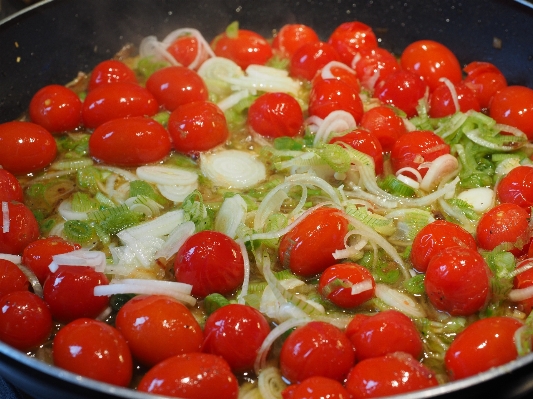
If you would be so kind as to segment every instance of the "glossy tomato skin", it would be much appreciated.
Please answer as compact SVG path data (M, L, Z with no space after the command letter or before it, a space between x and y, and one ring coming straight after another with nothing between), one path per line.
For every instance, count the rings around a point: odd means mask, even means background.
M302 110L298 102L295 98L288 94L279 92L281 93L266 93L262 95L253 102L248 111L248 124L253 130L263 136L273 138L285 136L294 137L300 134L304 120Z
M319 376L307 378L307 379L296 385L291 385L282 392L282 399L288 399L349 399L350 395L340 382L337 381L330 378Z
M255 32L243 29L239 29L235 36L230 36L225 32L215 37L211 44L211 46L216 56L227 58L233 61L244 70L252 64L264 65L272 56L272 48L265 38Z
M216 104L205 101L199 101L181 105L172 112L168 121L168 130L172 138L174 149L180 152L187 153L206 151L215 147L225 142L229 138L229 133L225 117L223 112Z
M523 271L515 276L513 283L515 289L522 289L533 286L533 269L528 269ZM533 299L531 297L518 302L519 309L525 313L529 315L533 307ZM516 270L521 266L518 264ZM533 247L533 246L530 246L530 252ZM528 255L529 257L533 257L529 254Z
M126 82L137 83L137 79L133 70L120 60L104 60L95 66L92 70L88 86L88 91L94 90L96 87L110 83L121 82Z
M0 125L0 163L3 168L15 175L21 175L39 171L52 163L56 156L57 150L56 142L51 134L43 127L30 122L12 121Z
M345 247L344 242L344 237L348 231L348 223L338 210L330 208L320 208L315 210L307 216L281 239L278 256L282 265L298 275L307 277L315 275L322 272L329 266L337 263L332 253Z
M204 297L212 293L229 294L242 285L244 278L244 262L239 245L230 237L220 232L204 230L188 238L180 248L176 256L174 265L176 281L193 285L192 296Z
M452 94L449 88L445 83L440 83L431 94L429 100L429 116L433 118L442 118L453 114L458 111L455 106ZM459 111L466 112L471 110L479 112L481 107L474 91L462 82L458 84L454 85L459 106Z
M513 203L520 206L526 210L529 210L533 205L533 167L522 165L513 169L501 179L497 186L497 194L500 202Z
M22 188L20 183L14 175L10 172L5 169L0 168L0 202L7 202L12 201L23 202L24 197Z
M428 368L409 355L401 352L395 353L379 357L369 358L362 361L355 365L348 375L345 386L352 396L353 399L368 398L397 395L439 385L433 372Z
M47 304L38 296L28 291L17 291L6 294L0 298L0 341L12 346L20 350L25 351L36 347L44 343L48 338L52 330L52 316Z
M364 111L363 104L358 92L351 86L337 79L325 79L316 83L311 89L309 101L309 114L325 119L331 112L339 110L345 111L352 115L356 123L360 122Z
M234 372L243 372L252 370L258 352L264 340L270 331L269 324L263 315L256 309L248 305L234 304L229 304L218 309L207 318L204 328L204 339L202 351L223 357L228 363Z
M347 144L353 148L368 155L373 158L376 175L381 175L383 172L383 149L379 140L371 133L362 129L356 129L341 136L337 136L330 140L330 144L342 142Z
M507 83L506 79L499 69L491 63L475 61L468 64L463 70L468 74L464 79L465 84L475 92L480 105L482 108L487 109L490 105L493 96L499 91L506 87Z
M341 61L348 65L352 65L353 60L357 53L361 51L374 49L378 47L377 39L371 27L359 21L353 21L340 24L332 33L327 42L334 47L341 57Z
M82 114L84 127L93 129L110 120L120 118L138 116L153 116L158 110L159 106L155 98L147 89L142 87L137 84L129 82L116 82L99 86L88 93L83 104Z
M71 372L103 382L124 387L128 386L131 380L133 368L131 354L125 339L117 329L103 322L87 318L80 318L65 325L55 336L53 342L53 357L55 365Z
M497 316L481 319L466 327L466 329L459 333L451 344L445 355L445 364L447 372L452 380L456 380L472 376L496 366L505 364L517 358L518 354L514 340L514 334L517 329L523 326L523 323L514 318Z
M311 82L312 86L316 85L320 81L330 79L335 79L341 81L354 89L358 93L360 92L361 86L357 77L354 70L348 67L341 63L336 62L329 65L320 70L314 77Z
M338 306L344 308L353 308L358 306L369 300L375 296L375 282L373 277L369 270L364 267L354 263L340 263L328 267L320 276L318 289L321 295ZM361 292L353 295L351 285L362 284L360 283L370 284L370 289ZM348 283L347 287L340 286L336 284L339 280Z
M138 386L139 392L148 392L153 394L194 399L237 399L239 388L238 382L226 361L222 358L216 355L201 353L190 353L172 357L163 361L149 370L141 380Z
M413 241L412 248L410 254L410 259L415 269L420 272L425 272L431 258L446 248L454 246L458 246L475 250L477 249L477 245L473 236L459 225L443 220L437 220L423 227L415 237Z
M400 69L400 65L392 53L382 48L377 47L372 49L359 52L359 56L353 59L357 61L354 67L358 78L361 82L362 86L368 89L373 89L378 83L386 78L391 74Z
M28 279L15 263L12 262L5 259L0 259L0 298L4 295L16 291L28 291L30 284Z
M457 246L445 248L431 258L427 268L425 280L425 290L431 303L438 309L449 313L454 316L467 316L475 313L485 307L490 297L490 281L491 273L484 259L476 250Z
M318 71L330 62L335 61L340 61L340 57L336 50L329 44L321 41L316 42L308 42L299 47L293 54L290 61L289 73L292 77L304 79L310 81L314 78Z
M489 115L499 123L509 125L517 128L524 132L529 140L533 140L533 89L523 86L507 86L495 94L492 98L489 109Z
M7 211L9 215L9 231L5 232L1 229L0 234L0 253L4 253L16 255L20 255L26 246L37 239L39 236L39 226L35 217L29 208L24 204L16 202L7 202Z
M107 277L103 273L97 272L92 268L87 266L59 266L56 272L50 274L45 281L43 288L43 296L45 300L49 305L54 319L60 322L69 322L81 317L96 318L108 305L110 299L106 296L94 296L94 287L109 284Z
M50 132L57 133L73 130L77 128L81 125L82 109L82 103L77 94L67 87L60 85L49 85L40 89L31 99L29 107L29 113L31 121L43 127Z
M198 54L199 48L198 40L194 36L184 35L174 40L167 48L167 52L171 54L177 62L185 67L190 67L195 60ZM200 64L208 57L203 57L198 60L198 65L202 65Z
M311 27L301 24L287 24L282 27L274 38L272 44L272 48L277 51L282 55L290 58L299 47L306 43L311 43L318 42L319 38L316 32Z
M400 58L400 62L403 69L413 72L422 77L432 92L440 83L440 78L445 78L449 80L454 84L458 84L462 79L462 72L460 64L453 52L440 43L430 40L420 40L412 43L405 48Z
M150 118L144 117L127 117L125 118L113 119L102 124L96 128L90 137L89 142L89 151L92 157L98 161L113 165L126 166L132 167L160 161L169 155L172 147L170 135L168 132L161 124Z
M279 358L281 374L292 383L299 383L310 377L319 376L330 378L339 381L343 380L354 363L355 353L351 343L341 330L329 323L318 321L313 321L295 329L283 343Z
M407 129L401 117L397 115L395 111L390 106L379 106L370 109L363 114L361 121L361 127L372 133L379 141L384 152L390 152L395 141L403 134L407 133Z
M148 79L146 83L146 87L153 95L161 106L169 111L173 111L179 106L190 102L199 101L206 101L208 98L208 92L207 87L202 78L194 71L184 66L169 66L155 71Z

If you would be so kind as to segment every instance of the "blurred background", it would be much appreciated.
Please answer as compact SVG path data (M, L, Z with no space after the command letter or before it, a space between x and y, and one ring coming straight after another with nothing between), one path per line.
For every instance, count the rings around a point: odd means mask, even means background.
M41 0L0 0L0 20L5 18L12 14L13 14L27 6L39 1Z

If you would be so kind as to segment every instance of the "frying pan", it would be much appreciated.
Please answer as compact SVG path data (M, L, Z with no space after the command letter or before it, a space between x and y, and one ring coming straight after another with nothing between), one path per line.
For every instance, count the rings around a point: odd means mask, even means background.
M143 36L154 35L161 38L178 27L193 27L199 29L210 40L231 22L237 20L242 28L254 30L269 38L274 30L288 23L302 23L313 27L324 40L340 22L359 20L373 27L383 46L397 55L412 41L431 38L448 46L463 64L477 60L492 62L504 73L509 83L533 87L533 10L515 2L500 0L400 0L369 0L365 1L351 0L212 0L196 1L174 0L48 0L30 7L0 22L0 123L16 119L27 107L31 96L42 86L54 83L65 84L74 78L78 71L88 71L100 61L110 58L126 43L139 44ZM0 342L0 375L35 398L54 399L59 397L78 398L119 398L148 399L152 396L94 381L42 363ZM402 396L407 399L435 398L520 398L533 396L533 353L513 362L473 377L434 388Z

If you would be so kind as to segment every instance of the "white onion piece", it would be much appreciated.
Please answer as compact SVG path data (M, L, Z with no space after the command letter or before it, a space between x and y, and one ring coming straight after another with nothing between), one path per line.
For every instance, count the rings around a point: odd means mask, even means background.
M498 164L495 170L495 174L498 176L504 176L508 174L511 170L519 166L520 166L520 161L518 157L514 158L515 157L511 157L504 160L499 163Z
M364 280L362 281L352 285L351 290L351 295L356 295L366 291L372 290L373 288L373 282L370 280Z
M105 165L95 165L94 167L98 169L105 170L112 172L121 176L125 179L129 181L139 180L138 179L138 177L134 174L124 169L116 167Z
M493 207L495 200L495 192L491 188L485 187L479 187L466 190L457 195L457 198L462 200L466 202L471 205L476 212L484 212Z
M246 68L246 75L235 78L231 77L224 80L232 85L236 89L241 89L258 90L266 92L282 92L295 94L299 92L300 86L299 82L288 76L288 72L283 70L262 65L254 65L252 64Z
M533 297L533 286L523 288L519 289L513 289L509 292L508 297L511 301L515 302L519 302L530 298Z
M459 112L460 111L460 107L457 92L455 87L451 81L448 79L443 77L439 79L439 81L444 83L447 87L450 92L454 106L455 110L455 112Z
M170 53L166 50L167 46L157 40L157 37L153 36L149 36L144 38L143 38L139 46L139 53L141 57L148 57L152 56L158 59L162 59L168 61L170 64L175 66L180 65Z
M168 185L158 184L156 185L162 196L163 196L167 199L172 201L176 203L183 202L188 195L198 188L198 182L193 182L195 183L184 185Z
M163 245L155 254L155 259L163 258L167 260L171 258L179 249L188 238L194 234L195 230L195 226L192 221L188 221L181 224L172 232L170 234L167 239Z
M237 104L242 100L250 96L250 94L249 90L246 89L239 91L232 94L216 104L223 111L225 111L231 108Z
M250 278L250 262L247 250L244 243L241 239L238 239L237 242L240 248L242 259L243 257L244 275L243 283L241 287L241 292L237 298L237 302L240 304L245 304L245 298L248 294L248 290Z
M495 129L500 131L501 132L511 133L513 135L517 137L527 137L525 133L519 129L515 127L509 125L503 124L495 124L494 127Z
M20 265L22 262L22 257L18 255L0 253L0 259L8 260L9 261L18 265Z
M412 167L406 167L399 169L396 173L396 177L398 178L405 172L407 172L413 174L413 176L415 176L417 182L419 183L422 181L422 177L419 171L416 169Z
M155 258L155 253L164 245L164 239L150 235L140 238L135 237L124 230L119 233L119 237L126 247L124 252L121 254L125 254L128 258L120 259L119 264L129 263L134 264L136 259L143 267L149 267L151 263ZM134 253L134 257L130 256Z
M221 95L227 95L229 90L231 90L230 85L226 79L244 76L244 71L234 62L228 59L220 57L214 57L205 61L198 70L198 74L203 78L210 92Z
M350 113L341 110L337 110L330 113L321 123L315 135L314 141L314 145L317 145L319 143L325 143L329 142L329 139L332 132L341 132L354 129L356 127L356 123L354 117Z
M4 201L2 201L2 232L7 234L10 230L10 222L9 211L8 202Z
M197 54L195 58L187 68L193 69L197 69L204 58L211 57L215 57L215 55L209 44L206 40L198 30L193 28L180 28L170 33L163 39L161 43L166 50L175 40L182 36L190 35L196 39L198 46Z
M137 239L141 240L148 236L161 237L170 234L176 226L184 222L184 210L174 210L166 213L150 221L123 230L116 234L121 240L124 235L130 235Z
M451 173L458 172L459 166L457 158L450 154L445 154L438 157L432 161L430 166L422 180L420 184L420 188L426 191L430 191L434 187L445 177L451 175Z
M189 170L175 167L162 166L156 165L158 166L142 166L137 168L136 172L140 179L152 183L167 185L189 185L197 182L198 176L196 173Z
M58 208L58 213L62 216L64 220L87 220L88 218L88 214L87 212L83 212L73 211L72 208L72 204L70 200L65 200L67 201L62 201Z
M243 223L247 210L247 204L239 194L224 200L217 214L214 225L214 229L232 238L235 238L238 226Z
M343 69L347 71L355 76L355 71L347 65L341 62L337 61L331 61L323 67L321 71L321 77L324 79L336 79L337 77L332 73L331 69L334 68L338 68Z
M106 258L104 253L100 251L90 251L81 249L62 254L55 255L52 257L52 261L49 265L49 270L53 273L57 271L58 267L63 265L68 266L88 266L94 268L98 272L104 272L106 265Z
M258 375L257 382L259 392L262 399L279 399L282 397L281 393L287 386L281 375L281 373L279 369L275 367L267 367Z
M420 183L417 181L409 177L402 174L398 174L396 177L398 180L416 190L420 188Z
M130 210L141 213L145 214L147 217L158 216L160 215L160 211L164 208L163 206L152 199L144 196L138 196L126 199L124 203Z
M407 295L396 290L384 284L376 284L375 295L388 305L395 308L411 317L418 318L426 317L426 314L423 308L413 299Z
M319 177L307 174L298 174L294 175L291 175L286 178L286 182L302 184L311 185L315 186L323 190L331 199L334 203L340 206L341 204L341 200L338 192L336 189L323 179Z
M206 176L216 185L228 188L246 189L255 185L266 179L266 169L264 164L257 159L256 155L249 152L237 150L225 150L212 153L202 153L200 156L201 167L202 173Z
M271 214L280 210L283 203L288 197L286 191L290 185L289 183L282 183L270 191L264 198L261 202L255 214L254 221L254 229L258 231L262 229L266 221Z
M43 298L43 288L40 282L34 272L30 268L20 264L18 264L19 269L22 271L27 278L31 285L34 293L35 294L42 298Z

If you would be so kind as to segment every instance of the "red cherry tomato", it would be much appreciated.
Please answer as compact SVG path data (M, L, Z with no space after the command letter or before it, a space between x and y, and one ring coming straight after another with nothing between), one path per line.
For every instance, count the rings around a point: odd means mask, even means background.
M528 211L533 205L533 167L527 166L518 166L510 171L510 172L501 179L497 187L497 193L498 197L501 202L513 203L520 206Z
M238 372L242 372L252 370L259 350L264 340L270 331L269 324L263 315L256 309L247 305L235 304L229 304L218 309L207 318L204 328L204 333L203 352L221 356L227 361L233 371ZM239 347L239 351L234 349Z
M17 291L6 294L0 298L0 341L24 351L34 348L44 343L48 338L52 330L52 316L47 304L38 296L28 291Z
M296 385L292 385L286 388L282 393L282 399L322 399L326 398L331 399L349 399L350 395L346 389L337 381L326 377L316 376L307 379Z
M203 333L197 321L187 307L173 298L160 295L153 295L149 296L137 296L126 303L118 312L115 323L116 327L125 337L134 358L146 366L152 366L175 355L200 351L203 339Z
M294 137L300 134L304 120L302 110L297 100L289 94L283 93L267 93L262 95L253 102L248 111L248 123L253 130L263 136L273 138L285 136Z
M384 152L390 152L394 143L402 134L407 133L407 129L401 117L398 116L390 106L379 106L370 109L363 114L361 121L361 127L372 133L380 142Z
M98 126L91 135L89 141L89 151L92 157L99 161L112 165L129 166L138 166L163 160L170 153L172 146L170 135L168 132L161 124L150 118L144 117L131 117L127 118L112 119Z
M229 34L225 32L215 37L211 44L211 46L216 56L227 58L233 61L244 70L252 64L264 65L272 56L272 48L265 38L258 34L252 31L242 29L238 29L237 32Z
M138 391L167 396L196 399L237 399L239 388L238 382L227 363L220 357L215 355L202 353L190 353L172 357L158 364L147 372L141 380L138 386Z
M394 72L400 69L400 66L393 54L382 48L376 48L359 52L359 55L354 59L355 65L355 69L357 76L365 88L372 89L374 88L376 84L383 80Z
M66 241L63 238L55 236L50 236L50 237L38 239L32 242L24 248L22 255L22 263L31 269L38 279L41 284L43 284L50 273L49 265L53 260L53 256L70 252L82 248L77 244L73 244Z
M407 353L415 358L419 358L423 351L423 343L420 335L414 323L409 317L398 311L394 310L388 310L378 313L371 317L367 317L362 320L355 319L356 327L352 328L348 325L346 334L354 346L356 357L359 361L369 358L382 356L396 352L402 352Z
M472 62L465 67L464 70L467 74L464 80L465 84L475 92L478 99L479 103L482 108L488 108L494 94L501 90L507 86L507 82L504 76L498 68L492 64L487 62Z
M32 122L44 127L48 131L53 133L73 130L81 125L81 117L82 103L79 97L70 89L64 86L58 85L49 85L42 88L32 97L29 107L29 114Z
M206 101L208 98L208 92L207 87L203 80L195 71L183 66L170 66L155 71L148 79L146 83L146 87L153 95L159 104L170 111L175 110L178 106L195 101Z
M354 21L352 22L346 22L341 24L333 31L328 40L328 43L334 47L341 57L341 61L348 65L352 65L352 61L358 52L368 50L374 49L378 47L377 39L371 27L359 21Z
M449 375L452 380L456 380L472 376L497 366L505 364L517 358L518 355L514 339L514 332L523 325L523 323L511 317L489 317L477 321L473 323L456 336L445 355L445 365Z
M290 58L298 48L304 44L318 42L319 38L316 32L311 28L302 24L287 24L282 27L274 38L272 44L272 49L279 51L282 55Z
M443 81L431 94L429 100L429 116L433 118L442 118L453 114L458 111L465 112L472 110L480 112L481 108L475 92L465 84L461 83L454 85L459 106L459 110L456 109L452 94L448 86Z
M52 163L56 156L57 150L56 142L51 134L44 128L34 123L28 122L12 121L0 125L0 164L5 169L15 175L20 175L39 171Z
M492 250L501 244L511 245L511 252L516 256L521 255L523 251L527 251L526 243L529 244L528 227L529 215L527 211L522 208L518 205L510 203L503 203L491 209L482 216L478 223L476 234L477 241L480 248L487 250Z
M410 258L414 268L420 272L425 272L431 258L447 247L458 246L475 250L477 249L477 245L473 236L459 225L443 220L437 220L423 227L415 237L413 241L410 254Z
M38 223L30 209L22 203L14 202L4 202L1 206L7 205L7 212L9 216L9 228L4 233L5 224L0 232L0 253L5 253L9 254L20 255L26 246L37 239L39 236L39 227Z
M7 202L12 201L23 202L23 191L20 183L14 175L8 171L4 169L0 168L0 202Z
M345 111L352 115L356 123L360 122L364 111L363 104L358 92L352 87L337 79L325 79L316 83L311 90L309 100L309 114L322 118L326 118L331 112L338 110Z
M421 40L412 43L406 47L401 56L400 62L403 69L413 72L422 77L432 92L440 83L440 78L445 78L451 81L452 83L457 84L462 81L462 71L459 62L453 52L440 43L430 40Z
M133 70L120 60L105 60L96 65L92 71L91 74L88 86L89 91L93 90L97 87L108 83L125 82L137 83L137 79Z
M80 318L62 327L54 338L53 345L53 357L55 365L71 372L103 382L124 387L128 386L131 380L133 368L131 354L125 339L117 329L103 322L87 318Z
M348 230L348 223L338 210L330 208L318 208L308 215L297 225L282 238L279 247L279 258L282 265L298 275L305 276L312 276L322 272L329 266L338 263L332 255L336 250L345 248L344 242L344 238Z
M62 322L68 322L82 317L95 318L108 306L109 298L106 296L94 296L94 287L108 284L108 279L103 273L97 272L92 267L82 266L59 266L56 272L50 274L46 280L43 287L43 297L48 304L55 320Z
M329 141L332 143L344 142L353 148L370 156L371 156L374 162L376 175L382 174L383 170L383 151L380 141L371 133L362 129L356 129L342 136L335 137Z
M172 55L177 62L185 67L189 67L196 59L198 55L199 47L197 38L191 35L184 35L179 37L175 40L167 47L166 51ZM198 61L198 65L200 65L208 58L202 56Z
M340 57L336 50L330 45L324 42L319 41L317 42L308 42L299 47L293 54L291 58L289 72L292 77L305 79L311 81L317 73L321 69L330 62L335 61L340 61Z
M209 150L225 142L229 136L229 132L224 114L218 106L212 103L205 101L199 101L185 104L180 106L173 111L168 121L168 130L172 138L174 147L177 151L188 153Z
M416 108L421 98L423 98L426 92L426 84L421 77L407 70L399 70L392 73L376 85L374 93L374 97L379 99L383 103L395 106L405 112L409 118L417 114Z
M342 263L330 266L320 276L318 289L322 296L329 300L339 307L348 308L353 308L358 306L369 300L375 296L375 282L373 277L369 270L362 266L352 263ZM357 288L357 285L363 285L362 289L357 291L357 293L352 293L352 287Z
M514 289L522 289L533 286L533 269L528 269L521 272L515 276L514 281ZM519 309L525 313L529 315L533 307L533 296L524 300L518 301ZM530 245L530 252L532 251L533 245ZM516 270L522 265L518 264ZM529 257L533 257L531 254L528 254Z
M282 375L292 383L299 383L310 377L319 376L330 378L339 381L343 380L354 363L355 354L351 343L341 330L329 323L318 321L313 321L295 329L284 342L281 349L279 360Z
M157 112L159 107L157 102L153 95L146 89L134 83L128 82L116 82L99 86L88 93L84 102L82 111L83 123L87 128L95 128L108 121L119 118L137 116L152 116Z
M484 308L490 296L490 281L491 273L483 257L474 249L456 246L445 248L431 258L428 265L425 278L425 290L431 303L438 309L449 313L455 316L468 316Z
M176 281L193 285L192 296L204 297L212 293L228 294L242 285L244 278L244 262L239 245L231 238L220 232L206 230L195 234L187 239L180 248L176 256L174 265Z
M330 79L335 79L341 81L354 89L359 94L361 87L354 70L348 67L341 63L335 62L324 68L317 73L314 77L311 82L314 87L319 81Z
M489 115L499 123L509 125L517 128L524 132L529 140L533 140L533 89L522 86L509 86L502 89L493 96L489 109Z
M366 359L355 365L348 375L345 386L353 398L373 398L377 397L399 395L405 393L432 387L439 384L433 372L408 354L397 352L397 353Z
M12 262L5 259L0 259L0 298L6 294L17 291L27 291L30 285L27 277L16 264Z

